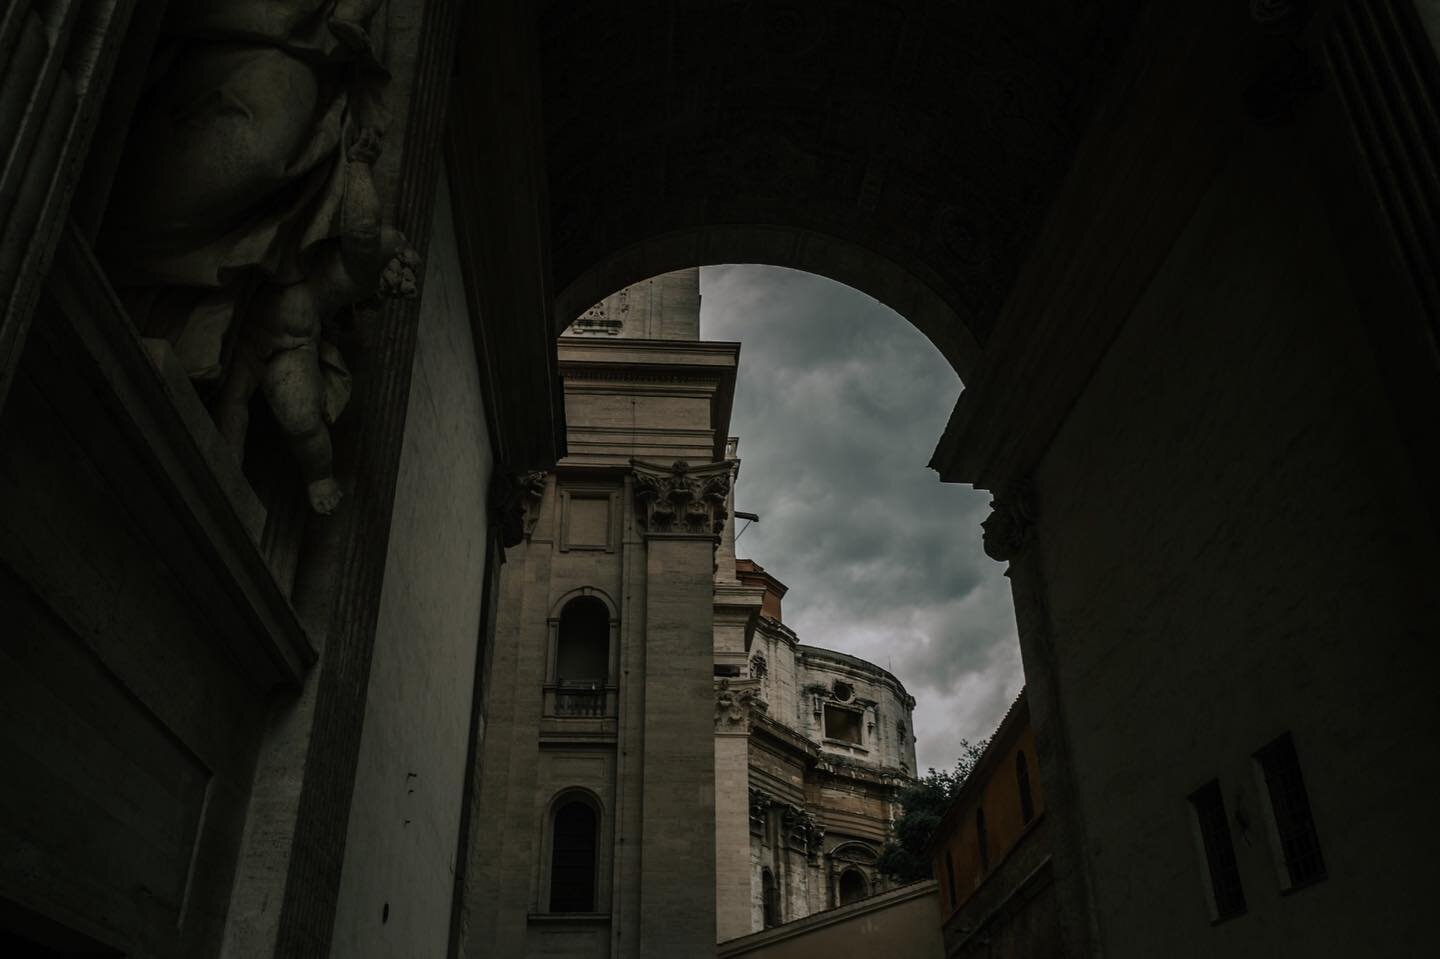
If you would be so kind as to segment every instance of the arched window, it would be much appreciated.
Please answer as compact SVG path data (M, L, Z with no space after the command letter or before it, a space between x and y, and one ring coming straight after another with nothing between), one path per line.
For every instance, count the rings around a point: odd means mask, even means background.
M762 868L761 880L762 890L763 925L768 928L779 924L779 905L777 889L773 874L769 868Z
M958 907L957 891L955 881L955 874L953 858L951 851L947 849L945 853L946 876L947 880L948 896L951 910L953 910Z
M595 912L596 862L599 823L596 809L589 803L578 798L565 801L553 815L550 881L550 913Z
M609 650L609 612L607 606L597 597L583 596L569 602L562 611L558 627L556 658L556 681L561 684L601 686L605 684L608 678Z
M984 809L979 807L976 811L976 831L979 863L982 872L989 870L989 858L988 839Z
M1018 751L1016 758L1016 772L1023 823L1028 824L1034 817L1034 808L1026 756L1023 751Z
M840 899L840 905L846 905L865 898L869 895L868 883L864 875L859 869L847 869L841 876L839 885Z

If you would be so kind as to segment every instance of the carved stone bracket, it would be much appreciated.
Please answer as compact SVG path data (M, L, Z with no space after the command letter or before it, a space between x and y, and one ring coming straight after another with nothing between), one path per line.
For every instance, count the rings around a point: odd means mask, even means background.
M791 848L804 851L808 859L813 862L817 859L820 852L825 831L817 819L804 809L791 805L786 807L782 815L782 830L786 841Z
M804 808L772 796L760 789L749 788L749 819L752 831L763 833L771 810L778 810L780 814L781 841L790 848L804 852L809 860L816 861L822 849L825 830L817 818Z
M1032 542L1035 517L1033 496L1026 485L1020 485L1003 494L997 494L991 505L992 512L982 524L982 542L985 553L991 558L1000 562L1008 562L1021 556Z
M632 459L631 464L635 473L635 500L640 523L650 533L668 533L708 534L718 538L726 523L732 465L728 460L692 468L686 461L678 460L668 467Z
M502 546L507 548L515 546L532 533L539 513L539 507L544 495L546 473L537 471L514 473L497 471L492 481L491 496L492 521L500 532Z
M766 823L768 811L772 806L779 805L778 801L761 790L751 787L748 791L749 805L749 819L752 830L757 831L763 831Z

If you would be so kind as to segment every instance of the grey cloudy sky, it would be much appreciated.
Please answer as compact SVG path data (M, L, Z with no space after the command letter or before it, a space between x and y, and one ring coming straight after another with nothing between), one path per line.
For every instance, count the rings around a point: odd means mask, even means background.
M785 620L804 642L852 653L891 669L917 700L914 719L919 767L953 767L961 736L974 740L992 731L1022 683L1013 611L1003 568L982 554L979 531L990 496L965 486L942 484L926 464L961 388L958 378L937 350L903 318L865 294L821 277L775 267L734 265L701 269L701 338L743 343L731 433L741 438L737 508L762 516L740 538L738 554L754 559L791 588L784 602Z

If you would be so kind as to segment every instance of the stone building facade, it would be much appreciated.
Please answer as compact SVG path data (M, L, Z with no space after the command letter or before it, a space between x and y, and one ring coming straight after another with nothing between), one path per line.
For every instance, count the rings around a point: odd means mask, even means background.
M528 477L520 494L524 508L523 540L508 553L497 592L495 638L484 693L488 703L476 816L491 826L477 834L468 868L476 880L466 902L472 921L483 925L493 955L603 957L700 954L713 945L715 767L712 761L713 589L716 549L727 519L732 464L726 459L727 429L739 346L698 340L698 270L690 269L632 286L596 305L558 345L566 408L568 453L553 470Z
M752 560L736 560L736 581L765 591L747 662L751 688L746 778L749 832L749 923L738 935L789 922L884 891L891 886L875 867L899 811L895 794L911 777L916 764L911 713L916 702L892 674L855 656L802 644L780 616L785 585ZM733 912L723 895L717 906L722 924Z

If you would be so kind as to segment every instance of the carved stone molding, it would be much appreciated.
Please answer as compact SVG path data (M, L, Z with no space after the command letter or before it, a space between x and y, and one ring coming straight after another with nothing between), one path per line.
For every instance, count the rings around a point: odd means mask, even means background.
M991 504L991 513L982 524L982 542L985 553L991 558L1000 562L1008 562L1021 556L1032 544L1035 515L1033 496L1027 487L1021 486L1003 494L998 494Z
M728 460L692 468L686 461L678 460L668 467L632 459L631 464L635 474L635 500L640 523L650 533L710 534L718 539L728 515L726 502L730 487L732 465Z

